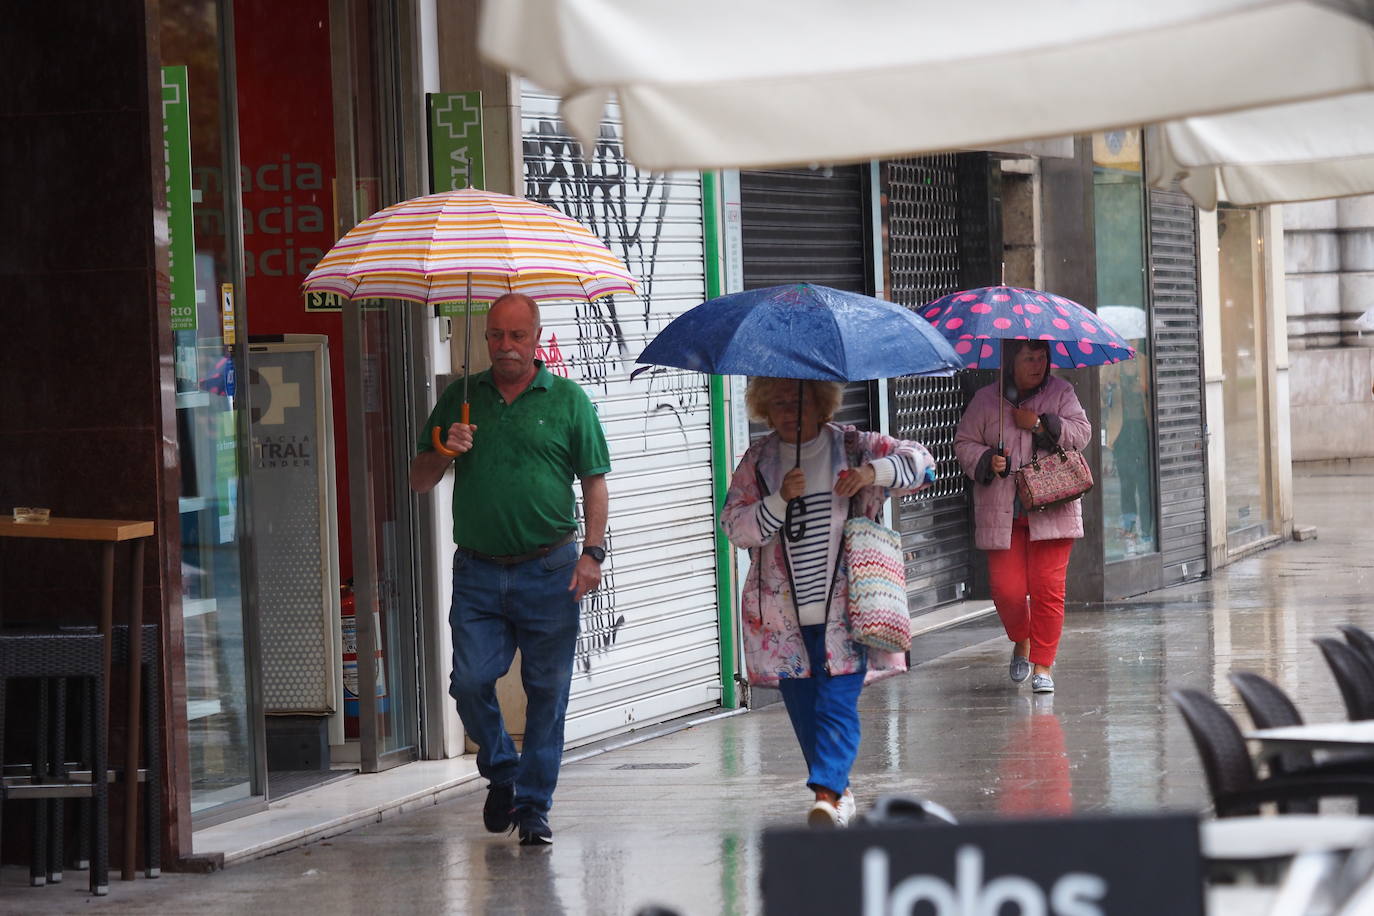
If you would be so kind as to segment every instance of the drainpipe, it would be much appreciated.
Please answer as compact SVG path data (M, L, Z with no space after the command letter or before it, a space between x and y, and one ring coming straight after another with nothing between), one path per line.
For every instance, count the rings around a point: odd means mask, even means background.
M739 707L736 689L737 656L733 612L734 583L732 559L733 551L718 523L714 528L716 561L716 583L718 602L718 631L720 647L721 706L728 709ZM717 517L724 504L731 472L723 376L712 374L709 378L710 430L712 446L712 491ZM702 172L706 294L708 299L723 295L722 283L717 174L713 172Z

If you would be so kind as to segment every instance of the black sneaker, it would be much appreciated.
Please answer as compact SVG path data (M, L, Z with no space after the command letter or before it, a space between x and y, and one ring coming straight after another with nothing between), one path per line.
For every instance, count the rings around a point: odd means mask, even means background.
M545 815L528 809L517 810L513 815L519 836L519 845L524 846L550 846L553 841L552 833Z
M493 833L498 833L508 830L513 822L513 813L514 789L513 784L493 784L489 785L488 793L483 812L483 819L486 830Z

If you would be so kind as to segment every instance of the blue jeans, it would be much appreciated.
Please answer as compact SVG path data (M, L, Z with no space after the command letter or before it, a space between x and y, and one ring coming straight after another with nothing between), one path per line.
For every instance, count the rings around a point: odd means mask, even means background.
M455 551L450 622L453 645L453 665L450 688L466 731L478 747L478 771L493 784L514 784L514 806L547 814L556 784L563 750L564 722L579 626L579 610L568 587L580 552L574 541L543 557L509 567L481 560L461 550ZM523 753L518 753L505 727L495 692L495 682L509 670L517 647L522 655L521 676L527 700Z
M832 676L826 671L825 625L801 626L802 638L811 663L811 676L807 678L781 678L778 685L809 770L807 786L813 790L824 788L841 795L848 788L850 771L857 755L860 739L858 701L865 677L866 665L854 674Z

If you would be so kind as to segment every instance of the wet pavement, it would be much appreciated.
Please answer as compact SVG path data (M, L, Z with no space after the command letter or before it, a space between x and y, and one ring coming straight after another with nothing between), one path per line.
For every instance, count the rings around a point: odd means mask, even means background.
M1295 481L1296 521L1317 528L1318 539L1291 543L1240 560L1204 580L1069 614L1055 675L1058 694L1035 698L1006 679L1009 645L993 621L927 637L918 652L938 656L866 691L861 704L865 737L852 781L862 809L883 792L931 797L960 816L1204 809L1208 799L1198 758L1167 691L1192 686L1210 692L1247 721L1225 675L1233 668L1257 671L1287 689L1309 721L1344 719L1339 693L1311 639L1350 621L1374 629L1374 531L1367 522L1374 506L1374 464L1301 472ZM689 914L761 913L759 832L767 826L802 823L809 803L802 762L781 704L600 752L565 766L551 819L556 844L550 849L521 849L511 837L488 835L480 826L484 789L339 836L209 875L165 875L156 881L114 882L108 898L89 898L80 872L60 886L29 890L19 869L4 870L0 911L33 913L110 911L304 913L406 912L500 914L629 914L652 902Z

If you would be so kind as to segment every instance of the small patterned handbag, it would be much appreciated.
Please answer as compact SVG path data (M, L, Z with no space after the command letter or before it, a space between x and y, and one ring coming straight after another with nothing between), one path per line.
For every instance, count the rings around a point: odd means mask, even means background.
M911 634L901 537L898 533L864 516L850 517L844 525L844 546L848 569L848 611L853 641L881 651L900 652L910 648Z
M1092 489L1094 485L1092 474L1085 458L1079 450L1057 447L1055 451L1043 456L1033 453L1032 460L1016 471L1015 480L1018 495L1025 510L1041 510L1077 499Z

